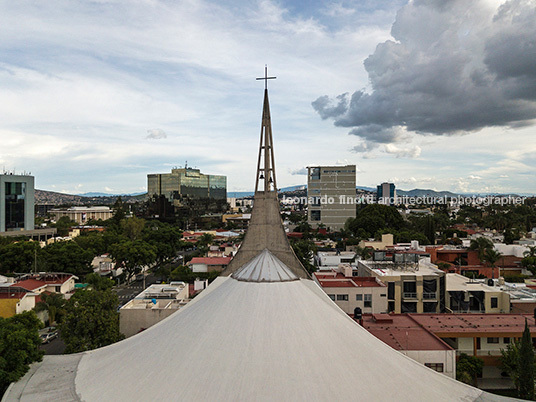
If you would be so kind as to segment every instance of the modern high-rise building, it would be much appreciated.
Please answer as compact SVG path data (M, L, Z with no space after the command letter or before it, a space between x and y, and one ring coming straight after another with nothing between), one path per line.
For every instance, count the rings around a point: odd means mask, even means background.
M322 166L308 167L308 221L310 225L315 226L322 224L334 231L342 229L347 219L356 217L356 165L348 165L344 166Z
M34 230L34 177L29 175L19 175L2 173L0 176L0 232L30 230Z
M378 202L383 204L390 205L394 205L396 202L396 191L395 184L386 182L377 186L377 198Z
M172 169L171 173L163 174L148 174L148 195L163 195L171 202L179 199L183 197L196 198L226 199L226 176L216 175L208 175L201 173L199 169L185 168Z

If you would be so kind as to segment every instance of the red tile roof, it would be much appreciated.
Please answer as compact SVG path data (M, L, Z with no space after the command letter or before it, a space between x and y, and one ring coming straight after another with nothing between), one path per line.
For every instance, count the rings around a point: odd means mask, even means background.
M390 346L397 350L452 350L452 348L427 329L420 326L408 315L399 315L387 316L392 318L391 322L383 317L387 314L382 314L378 315L367 315L363 317L363 327L379 339Z
M47 286L46 282L34 279L27 279L22 281L21 281L14 284L13 286L17 286L31 291Z

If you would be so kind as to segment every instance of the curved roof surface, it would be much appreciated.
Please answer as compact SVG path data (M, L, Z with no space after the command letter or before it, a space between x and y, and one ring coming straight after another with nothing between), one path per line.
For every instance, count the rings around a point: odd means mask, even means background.
M304 279L282 282L243 282L230 277L220 277L186 307L158 324L139 334L118 343L97 350L69 356L48 356L10 390L6 400L82 400L86 401L179 400L205 401L210 400L348 400L447 401L498 400L502 398L488 394L431 370L392 349L357 324L337 307L313 281Z

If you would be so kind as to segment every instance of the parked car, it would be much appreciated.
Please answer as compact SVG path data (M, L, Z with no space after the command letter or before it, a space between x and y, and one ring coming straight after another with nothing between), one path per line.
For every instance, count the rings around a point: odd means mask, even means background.
M46 344L57 338L58 334L57 330L53 332L50 332L41 334L40 336L42 344Z

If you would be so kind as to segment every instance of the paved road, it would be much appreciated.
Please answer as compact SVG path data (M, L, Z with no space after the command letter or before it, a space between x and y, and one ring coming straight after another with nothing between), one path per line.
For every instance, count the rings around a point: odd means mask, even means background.
M59 336L58 337L47 344L42 344L40 347L41 350L44 350L46 355L58 355L63 354L66 347L65 343L61 340Z
M140 293L144 290L143 281L134 281L127 285L121 285L114 288L118 296L119 300L119 306L123 306L125 304L129 301L133 299ZM155 276L151 274L147 274L145 282L145 287L147 287L154 283L160 282L160 278Z

